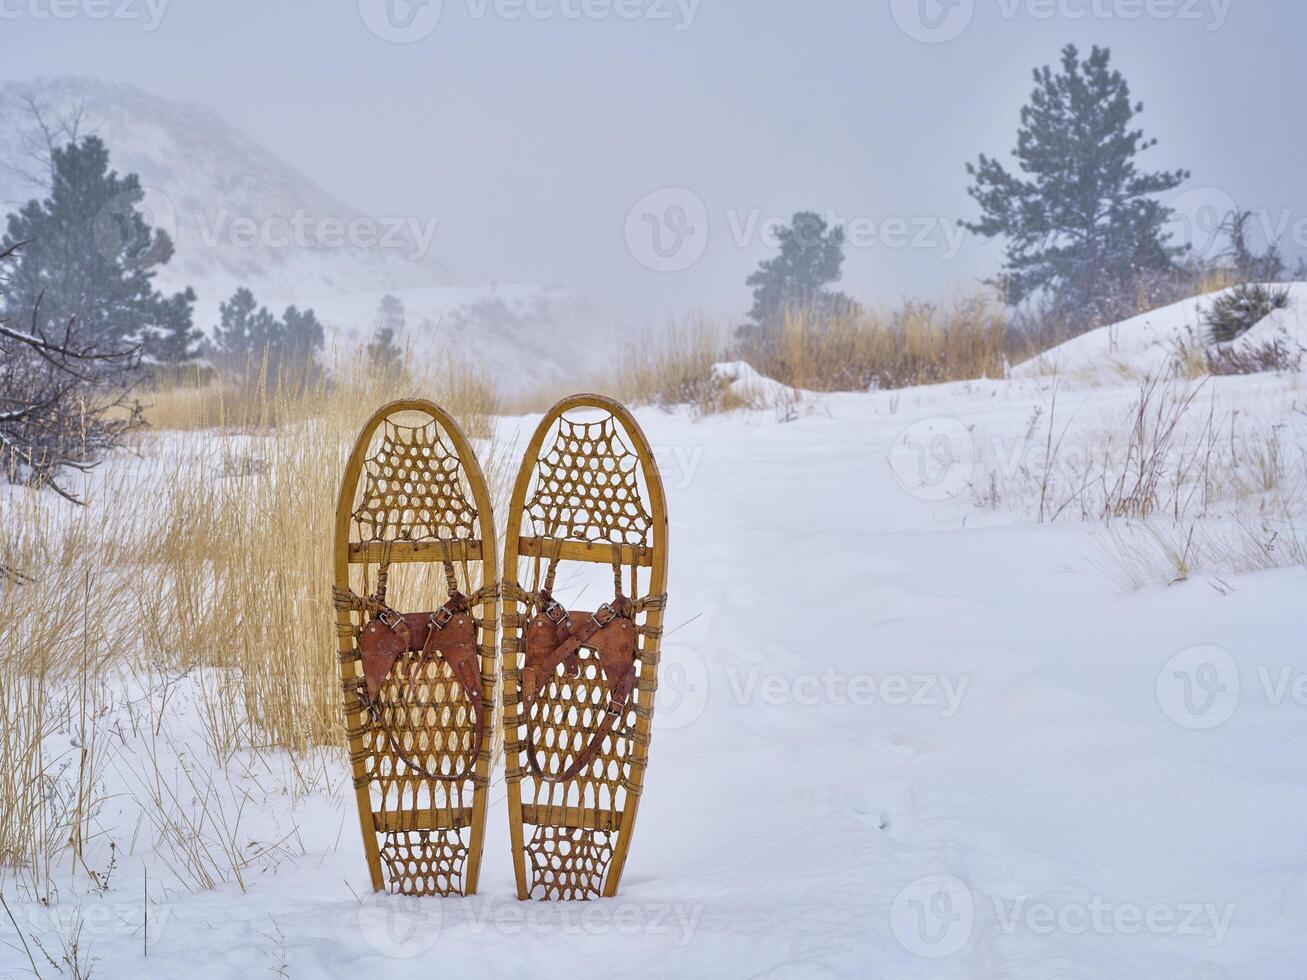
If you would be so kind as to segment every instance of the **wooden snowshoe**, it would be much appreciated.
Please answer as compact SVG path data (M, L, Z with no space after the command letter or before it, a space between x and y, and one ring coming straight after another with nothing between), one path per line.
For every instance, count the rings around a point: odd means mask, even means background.
M475 893L483 847L496 675L497 585L496 538L488 491L472 448L455 422L440 408L425 399L387 403L366 422L349 459L340 490L336 517L334 592L345 722L366 856L374 889L414 895Z
M629 412L615 401L594 395L577 395L562 400L543 418L526 450L509 505L503 581L504 722L510 828L518 898L581 899L616 894L632 838L647 760L665 601L667 529L663 487L647 439Z

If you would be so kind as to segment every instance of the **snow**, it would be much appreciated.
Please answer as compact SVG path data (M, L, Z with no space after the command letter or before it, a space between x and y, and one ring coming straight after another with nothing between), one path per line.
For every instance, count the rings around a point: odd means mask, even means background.
M201 677L180 679L171 700L173 741L156 747L162 770L184 787L183 764L213 780L250 862L244 880L191 894L143 829L129 790L140 780L151 729L119 725L91 866L103 869L108 838L121 847L108 891L69 878L51 909L19 902L16 919L53 950L79 914L97 978L285 976L861 976L887 978L1300 978L1307 945L1307 651L1303 644L1304 567L1215 574L1128 591L1095 559L1109 532L1094 522L1034 523L1026 499L981 509L972 493L992 467L1022 468L1037 407L1047 424L1051 385L1035 378L822 397L816 409L782 424L767 410L694 419L689 412L637 411L662 466L671 521L671 604L646 790L620 896L587 904L515 901L501 775L493 785L480 895L464 899L411 899L370 895L347 770L334 753L318 761L330 787L304 790L277 754L215 767L197 716ZM1215 379L1214 394L1285 430L1284 441L1298 452L1307 441L1306 399L1295 376ZM1132 385L1085 390L1065 413L1087 437L1130 408ZM539 416L500 420L502 438L524 445ZM0 946L0 975L26 976L22 950ZM144 956L145 868L149 867L149 951Z
M1057 374L1084 381L1106 383L1126 377L1168 373L1180 347L1192 346L1202 334L1202 315L1227 290L1189 299L1084 333L1011 369L1013 378L1030 378ZM1268 288L1289 290L1288 308L1274 312L1227 346L1244 347L1259 346L1278 337L1286 338L1290 344L1307 348L1307 283L1267 284Z
M741 404L754 407L761 407L795 401L803 395L799 390L766 377L744 361L714 363L710 370L710 376L713 381L723 385L726 391Z

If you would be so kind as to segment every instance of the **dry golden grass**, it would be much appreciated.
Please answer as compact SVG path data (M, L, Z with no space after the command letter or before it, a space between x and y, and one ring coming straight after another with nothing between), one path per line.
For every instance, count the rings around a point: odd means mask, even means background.
M660 333L649 333L625 349L612 385L619 398L632 403L665 405L690 404L707 410L715 401L715 386L710 379L711 365L723 359L724 330L701 316L684 324L674 324Z
M718 411L719 386L710 379L711 366L724 358L726 330L704 317L695 317L682 324L674 323L663 330L647 331L627 344L619 351L614 369L607 374L546 383L507 395L500 405L505 415L542 414L563 398L579 392L590 392L615 398L633 405L693 405L704 411Z
M812 391L864 390L871 386L891 388L1004 375L1009 338L1002 309L986 296L974 296L945 307L914 303L890 312L864 310L837 315L802 310L789 313L774 337L736 343L729 327L698 317L643 336L625 349L610 379L588 386L633 404L689 405L702 414L744 407L709 376L714 362L743 359L763 375L794 388ZM542 389L510 401L510 410L542 411L567 391Z
M447 353L441 358L424 360L420 377L407 372L376 374L368 369L363 359L350 353L332 353L330 370L306 376L306 372L271 373L266 362L253 364L242 378L205 377L198 368L193 378L141 393L146 422L153 430L186 431L209 429L265 429L327 416L340 409L339 402L354 399L373 406L406 393L439 392L445 404L459 406L465 430L475 437L488 433L488 420L501 411L500 397L493 381L458 354Z
M197 712L212 759L220 765L240 750L286 749L305 758L318 747L343 745L330 587L335 503L346 457L363 422L380 404L400 396L429 397L450 411L475 441L488 481L503 492L512 473L493 438L494 387L457 360L449 360L423 378L377 378L345 369L307 385L251 381L152 392L152 428L88 477L87 506L80 509L47 492L11 486L0 497L0 703L7 723L0 727L0 865L22 867L38 894L48 885L51 856L77 845L94 800L95 740L79 737L80 753L51 749L53 732L73 733L96 711L101 680L114 671L132 679L154 704L183 676L195 678L202 693ZM144 810L161 816L156 841L175 855L178 875L198 887L240 873L230 856L231 833L222 832L205 842L186 821L201 818L209 828L226 828L225 816L206 809L197 817L183 806L205 787L174 788L147 774L139 780ZM142 726L160 738L161 722Z
M216 440L165 440L176 463L161 498L155 553L159 577L172 587L140 597L143 619L161 626L146 638L147 654L162 662L177 655L179 670L199 665L228 668L218 675L211 723L213 744L233 747L264 744L298 750L339 740L338 693L329 593L332 537L337 490L347 455L363 422L382 402L406 395L430 397L451 412L472 438L481 440L482 464L492 485L505 469L489 438L496 404L493 387L457 360L448 360L423 379L373 377L366 372L341 370L307 385L276 385L269 393L262 380L235 388L220 400L221 420L235 418L254 429L246 436Z
M1205 295L1232 287L1240 283L1236 270L1223 266L1212 266L1206 270L1198 283L1197 295Z
M812 390L863 390L870 386L894 388L984 377L1001 377L1005 370L1006 320L1001 310L985 297L973 297L943 308L928 304L910 304L890 314L866 311L825 318L801 311L786 316L778 342L743 349L743 358L767 376L794 387Z

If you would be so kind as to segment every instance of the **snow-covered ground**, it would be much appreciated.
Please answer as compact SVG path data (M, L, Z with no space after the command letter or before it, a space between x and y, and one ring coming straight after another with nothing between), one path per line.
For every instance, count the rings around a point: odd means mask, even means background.
M116 668L95 696L98 773L83 867L55 873L49 906L8 877L0 976L73 971L65 950L97 976L428 976L437 971L486 975L847 975L889 977L1299 977L1307 950L1307 648L1302 596L1307 583L1307 396L1299 373L1151 384L1199 322L1202 298L1088 334L998 379L841 396L795 392L736 362L715 366L715 376L752 409L707 417L647 408L637 413L660 459L672 523L669 622L652 754L636 837L619 898L583 904L521 904L514 899L502 781L495 783L480 896L442 900L370 895L345 764L338 754L220 753L207 737L210 673L168 679ZM68 793L87 725L72 712L45 743L60 759L49 793ZM1307 293L1295 285L1293 302L1238 341L1307 340ZM499 420L498 444L524 444L538 417ZM159 458L183 448L161 441Z
M1307 953L1307 625L1301 564L1243 574L1213 566L1173 584L1152 580L1132 589L1103 557L1118 532L1093 519L1037 523L1038 474L1050 424L1065 446L1089 446L1120 428L1136 396L1135 383L1062 389L1054 412L1050 382L1038 378L810 398L791 422L763 410L694 420L687 412L638 411L661 463L672 521L669 625L646 791L620 897L580 905L515 901L502 782L494 784L480 895L464 899L411 899L371 895L344 762L328 753L305 780L276 752L215 767L198 718L204 678L190 675L168 691L168 739L151 736L150 698L122 687L105 719L107 764L87 862L112 874L104 890L67 868L49 909L5 889L20 930L55 955L77 926L96 978L296 976L859 976L893 978L1301 978ZM138 807L153 751L182 811L218 800L224 816L203 828L249 861L241 877L197 892L177 870L180 841L164 846ZM1215 379L1201 396L1237 406L1254 431L1272 427L1296 467L1307 444L1307 399L1297 375ZM0 977L31 971L9 921L0 921ZM537 418L502 419L502 435L523 445ZM56 974L33 947L42 976Z

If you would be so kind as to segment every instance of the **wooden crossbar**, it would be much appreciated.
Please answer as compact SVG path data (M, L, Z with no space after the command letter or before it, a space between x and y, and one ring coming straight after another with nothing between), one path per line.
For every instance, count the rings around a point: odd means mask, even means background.
M523 819L525 823L603 831L615 831L621 826L622 811L552 805L523 804L522 809Z
M393 563L412 563L450 560L455 562L482 560L482 542L478 539L460 539L456 540L399 541L389 542L389 560ZM351 542L348 549L348 560L351 564L380 562L386 545L380 542Z
M458 814L457 826L463 827L471 825L473 810L470 806L453 810L447 809L421 809L407 812L381 811L373 813L376 832L396 832L430 830L452 830L456 825L453 815Z
M530 557L552 558L556 557L567 560L592 562L612 565L616 555L620 562L623 566L636 565L647 567L652 565L653 549L642 545L614 544L609 542L565 540L550 537L534 536L519 536L519 555Z

